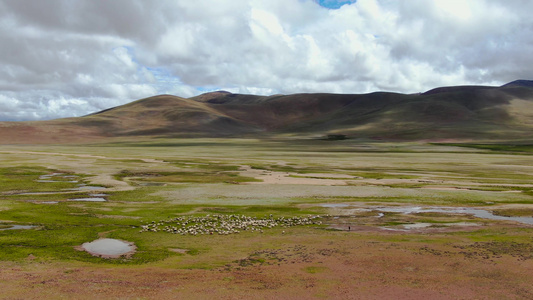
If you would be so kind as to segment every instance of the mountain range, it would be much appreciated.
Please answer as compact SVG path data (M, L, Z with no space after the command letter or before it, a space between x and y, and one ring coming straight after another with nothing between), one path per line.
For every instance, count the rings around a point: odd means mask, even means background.
M405 94L386 92L377 92L366 94L332 94L320 93L264 96L237 94L222 91L207 93L189 99L171 95L160 95L143 99L85 116L45 121L0 122L0 140L1 144L14 143L56 143L94 141L116 138L132 139L154 137L275 137L283 136L308 138L330 136L376 140L406 141L479 140L526 140L530 138L533 127L533 80L517 80L501 86L453 86L436 88L423 93Z

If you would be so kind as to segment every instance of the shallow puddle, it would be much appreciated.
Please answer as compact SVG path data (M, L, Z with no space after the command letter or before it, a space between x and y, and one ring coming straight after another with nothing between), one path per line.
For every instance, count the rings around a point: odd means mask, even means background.
M90 191L103 190L107 189L106 187L96 186L81 185L76 188L67 189L70 191Z
M349 204L341 203L325 203L320 205L321 207L330 208L343 208L351 206Z
M92 255L97 256L101 256L105 258L117 258L123 255L130 255L134 253L136 249L134 243L128 242L123 241L115 239L103 238L104 239L99 239L92 242L82 244L82 250L86 251Z
M416 223L412 224L406 224L402 225L403 228L408 230L419 229L427 228L432 226L434 224L428 223Z
M53 173L51 174L43 175L39 176L39 180L36 180L36 182L44 183L59 182L77 183L80 181L78 180L79 176L73 175L67 175L63 173Z
M154 182L135 182L137 185L142 186L166 186L166 183Z
M30 225L7 225L11 227L4 228L0 228L0 231L7 230L15 230L24 229L24 230L36 228L38 226Z
M392 226L383 227L379 227L386 230L399 231L408 231L421 229L425 229L433 227L436 228L463 227L482 226L478 223L460 222L456 223L421 223L405 224L397 226L391 227Z
M99 197L96 197L92 198L79 198L69 199L69 201L74 201L91 202L104 202L108 201L104 198Z
M79 181L72 181L56 180L35 180L37 182L42 183L46 183L61 182L72 183L76 183Z

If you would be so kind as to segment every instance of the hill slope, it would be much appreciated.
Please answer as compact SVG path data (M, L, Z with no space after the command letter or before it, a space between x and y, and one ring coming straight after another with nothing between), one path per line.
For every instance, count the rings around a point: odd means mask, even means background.
M36 122L0 122L0 139L4 143L81 141L114 137L136 137L140 136L163 137L269 136L274 135L323 136L329 134L342 134L354 137L381 139L406 140L471 139L528 139L533 126L533 88L531 81L519 80L500 87L474 86L441 87L419 94L404 94L381 92L366 94L303 94L262 96L235 94L224 92L209 93L187 99L170 95L155 96L82 117Z

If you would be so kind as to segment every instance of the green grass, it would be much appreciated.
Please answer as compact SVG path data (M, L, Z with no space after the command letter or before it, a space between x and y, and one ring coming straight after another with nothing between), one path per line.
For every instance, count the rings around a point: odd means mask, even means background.
M518 208L514 209L502 209L492 210L495 215L511 217L533 217L533 208Z
M126 170L121 171L119 174L115 174L115 178L122 180L126 178L134 178L135 180L147 182L176 183L235 183L261 181L250 177L241 176L236 172L232 172L228 170L235 170L235 166L225 166L218 170L211 168L207 171L192 171L170 172L134 172Z
M305 268L304 271L310 274L313 274L325 272L329 270L327 267L319 266L310 266Z
M60 172L56 170L51 170L43 167L23 166L16 166L14 167L6 167L0 168L0 192L4 193L9 192L17 192L21 191L28 192L37 192L56 191L76 187L77 183L66 182L69 180L62 178L54 178L54 180L58 180L60 182L38 182L40 176Z
M450 149L449 145L435 145L375 143L365 145L353 139L334 143L315 140L272 140L202 139L194 140L167 139L128 143L58 146L6 146L6 150L73 154L69 156L60 156L17 153L4 156L0 170L0 229L12 224L35 225L36 229L0 231L0 261L23 262L31 253L40 262L81 262L91 264L164 264L171 262L176 268L217 268L243 257L251 257L247 262L261 265L263 257L249 255L264 248L278 249L291 238L282 234L282 229L270 229L261 235L249 232L230 237L194 236L179 236L156 232L139 234L140 226L148 222L184 216L204 216L208 214L236 214L260 218L270 214L287 217L323 214L330 212L321 203L346 203L377 205L491 206L498 204L533 204L533 189L523 185L533 183L533 174L529 168L533 163L528 148L499 147L485 153ZM365 179L421 179L421 183L403 182L386 186L355 180L353 186L253 185L260 180L242 176L239 172L240 165L248 165L261 170L296 173L305 178L308 173L357 175ZM133 190L115 190L112 182L106 192L107 202L73 202L68 199L88 197L92 192L63 192L77 185L58 178L61 182L37 183L38 177L55 172L76 175L80 181L95 185L91 180L101 174L111 176L118 180L132 183ZM515 230L507 237L504 230L490 228L471 232L451 233L438 237L414 235L372 237L390 242L401 241L427 241L434 244L456 239L471 243L492 241L526 243L532 232ZM138 252L130 259L104 260L73 248L102 236L135 242ZM376 225L398 225L416 222L441 223L465 221L466 218L427 213L418 215L387 214L381 219L376 211L354 213L349 222L365 222ZM290 228L291 235L307 234L316 239L337 238L345 233L320 227ZM421 189L427 185L447 187L446 181L458 182L458 187L467 187L472 190L439 190ZM503 215L531 216L530 209L503 209L496 212ZM303 272L314 274L327 271L315 266L311 266ZM172 253L171 248L190 250L186 254ZM18 195L22 192L50 192L50 194ZM74 154L97 155L102 158L78 157ZM45 201L60 201L56 204L37 204ZM524 245L514 246L521 251L529 249ZM147 158L163 161L146 163ZM522 191L518 193L502 193L502 191ZM145 186L146 182L161 185ZM328 180L337 178L324 175Z
M0 231L0 260L7 261L21 261L27 258L30 254L36 257L40 261L44 262L49 261L78 261L94 263L117 264L141 264L161 260L169 257L172 253L150 245L150 242L145 242L136 235L127 233L132 229L120 229L109 236L113 238L126 238L131 241L135 242L139 250L131 259L114 259L108 260L92 256L83 251L76 250L75 247L98 238L98 233L118 229L114 224L108 226L67 226L49 227L39 230L17 230L15 234L5 231Z
M533 153L533 144L477 144L471 143L473 144L467 143L440 143L437 145L446 145L451 146L471 148L483 150L487 150L499 152L512 152L529 153Z
M154 196L153 193L159 189L156 187L139 187L134 190L122 191L110 193L108 197L109 201L118 202L152 202L157 201L155 202L163 201L163 198L158 196Z

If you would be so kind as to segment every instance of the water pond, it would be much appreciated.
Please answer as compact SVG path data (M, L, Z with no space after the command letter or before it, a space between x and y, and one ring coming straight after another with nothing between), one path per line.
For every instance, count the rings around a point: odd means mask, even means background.
M123 241L115 239L106 238L102 238L91 242L82 244L81 248L91 254L95 256L100 256L106 258L117 258L123 255L130 255L134 253L136 249L134 243Z

